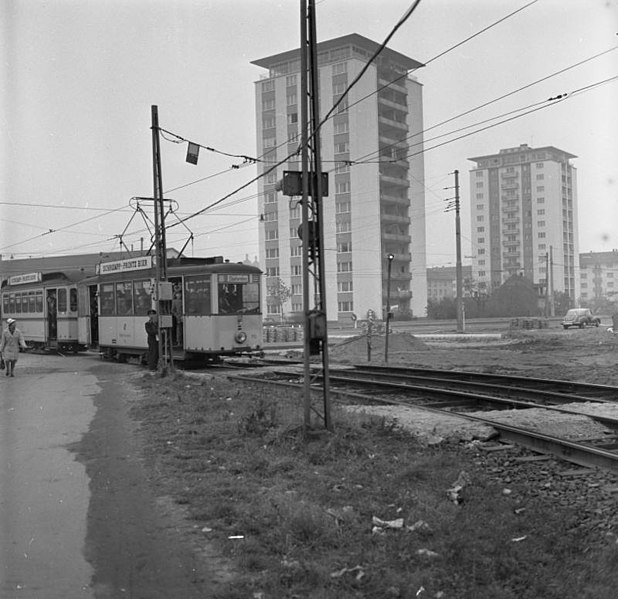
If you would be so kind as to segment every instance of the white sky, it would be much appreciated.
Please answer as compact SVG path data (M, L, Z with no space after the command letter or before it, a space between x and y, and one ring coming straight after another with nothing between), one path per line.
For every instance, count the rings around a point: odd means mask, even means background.
M0 3L1 90L0 95L0 252L6 258L119 250L117 236L125 231L133 213L128 204L132 196L152 196L151 104L158 105L160 126L196 143L234 154L256 156L254 83L264 71L249 62L299 46L300 6L299 0L5 0ZM413 74L424 86L424 123L427 128L618 45L618 0L541 0L435 61L430 59L526 4L529 0L424 0L388 46L428 65ZM455 264L454 214L443 212L455 169L461 172L463 254L470 256L468 158L527 143L534 147L552 145L577 156L580 252L618 249L618 84L618 79L585 93L576 94L551 107L425 152L428 265ZM254 165L231 169L242 161L201 150L198 166L185 163L186 146L162 141L163 189L168 190L207 178L165 195L176 200L180 217L199 211L253 178L258 173ZM193 255L222 255L235 261L258 255L256 184L186 224L195 236ZM317 0L317 33L320 41L355 32L381 43L409 6L412 0ZM430 138L618 75L617 50L425 134ZM126 230L125 242L139 248L141 236L149 246L149 234L137 215ZM188 231L180 225L168 233L168 245L181 249Z

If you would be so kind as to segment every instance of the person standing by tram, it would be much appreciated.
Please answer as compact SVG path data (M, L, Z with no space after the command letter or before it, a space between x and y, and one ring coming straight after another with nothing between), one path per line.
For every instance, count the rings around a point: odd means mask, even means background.
M159 357L158 334L158 316L156 310L152 309L147 312L149 319L145 324L145 329L147 334L148 348L148 366L151 371L156 371L157 369Z
M174 297L172 301L172 310L171 310L173 321L173 344L177 346L183 344L183 323L182 294L178 285L174 293Z
M14 377L14 370L18 358L20 346L23 349L28 349L23 336L20 330L16 328L16 321L10 317L7 321L8 328L3 331L0 343L0 353L5 361L6 365L6 376Z

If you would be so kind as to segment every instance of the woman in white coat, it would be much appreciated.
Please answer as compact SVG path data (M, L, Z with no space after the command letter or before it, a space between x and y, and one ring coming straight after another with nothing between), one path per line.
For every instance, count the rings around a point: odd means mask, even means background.
M16 321L10 317L7 321L8 328L3 331L0 343L0 353L4 358L6 365L6 376L14 376L14 370L19 354L19 348L28 349L21 332L16 327Z

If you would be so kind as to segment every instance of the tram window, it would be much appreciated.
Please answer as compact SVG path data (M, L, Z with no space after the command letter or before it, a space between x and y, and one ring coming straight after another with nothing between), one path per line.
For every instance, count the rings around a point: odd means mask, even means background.
M5 314L9 313L9 296L8 294L4 294L3 296L2 309L3 314Z
M42 313L43 311L43 294L42 290L36 292L36 312L38 313Z
M36 302L35 300L36 296L36 292L34 291L30 291L28 295L28 303L29 305L28 310L31 314L36 312Z
M29 312L28 305L28 293L24 291L21 295L22 307L22 313L27 313Z
M259 284L260 283L256 282L254 283L250 283L243 286L243 308L245 313L251 313L258 314L260 311Z
M219 314L232 314L241 312L243 307L242 296L242 287L240 284L230 283L220 283L218 287L219 307Z
M100 287L100 310L101 316L109 316L114 314L114 286L112 282L108 284L102 284Z
M150 291L151 287L151 284L149 280L139 280L134 282L134 293L133 297L134 305L134 311L136 315L146 315L152 304Z
M185 307L185 311L186 315L211 315L211 286L210 277L204 276L187 276L185 279L185 289L184 293Z
M57 291L57 313L67 313L67 292L66 288L59 288Z
M69 308L71 312L76 312L78 307L77 292L77 288L70 288L69 293Z
M15 300L14 309L15 313L21 313L21 293L16 293L15 296Z
M15 313L15 294L13 293L11 294L9 294L9 313Z
M116 300L117 314L121 316L133 315L133 305L132 301L133 289L133 285L131 281L116 283Z

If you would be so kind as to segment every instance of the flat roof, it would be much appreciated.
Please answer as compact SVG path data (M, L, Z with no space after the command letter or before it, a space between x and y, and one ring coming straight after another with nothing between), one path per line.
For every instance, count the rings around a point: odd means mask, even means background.
M478 162L479 161L487 159L529 152L535 152L549 150L558 152L568 158L577 158L577 156L560 149L553 146L545 146L537 148L533 148L526 145L523 145L516 148L508 148L501 150L497 153L475 157L468 158L467 160Z
M372 55L379 49L381 45L365 37L358 34L351 34L320 42L317 45L318 52L348 45L356 45L366 50ZM300 55L300 47L295 49L252 61L250 63L268 69L278 64L288 61L298 59ZM405 55L391 49L387 47L382 51L381 55L392 58L409 70L419 68L425 65Z

